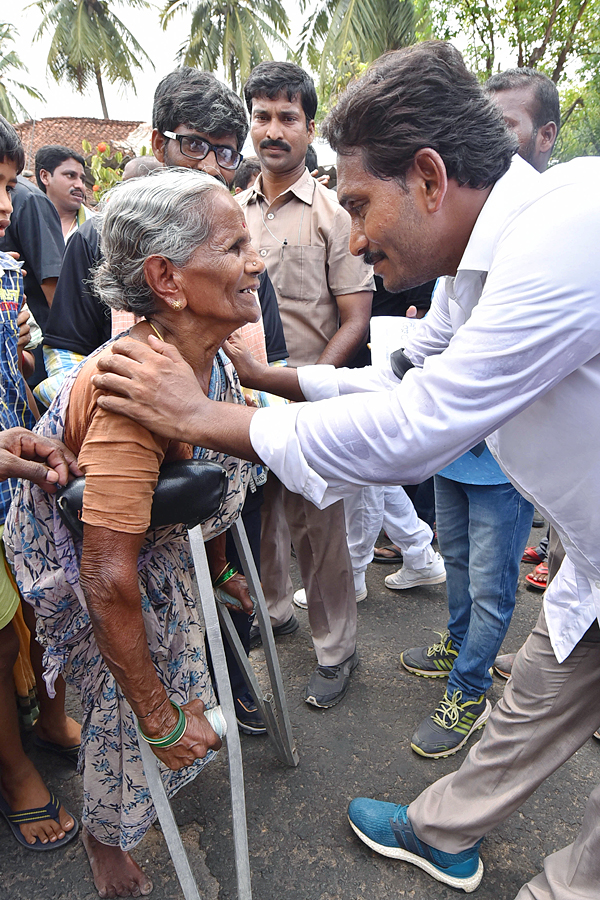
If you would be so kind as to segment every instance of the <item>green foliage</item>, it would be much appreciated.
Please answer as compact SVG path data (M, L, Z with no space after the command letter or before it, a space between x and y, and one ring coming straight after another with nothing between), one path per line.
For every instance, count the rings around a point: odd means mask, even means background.
M600 155L600 77L597 76L587 84L579 86L571 85L561 92L561 107L564 123L553 152L553 159L564 162L579 156Z
M90 170L94 181L92 188L95 200L99 201L105 192L122 180L123 168L123 155L119 150L113 154L108 142L100 142L94 151L89 141L82 141L82 145L86 158L86 163Z
M366 65L378 58L384 52L414 43L416 20L415 10L411 0L320 0L302 28L297 57L301 60L305 55L311 68L320 73L319 93L325 102L330 103L332 98L339 89L337 73L339 68L343 82L353 57Z
M32 5L42 13L43 17L34 39L38 39L46 32L53 33L48 58L48 68L57 82L65 80L82 94L92 81L97 85L102 105L104 118L108 117L102 82L103 75L112 83L119 83L135 89L133 69L142 69L141 57L152 66L152 62L134 36L112 11L107 0L37 0ZM150 8L147 0L115 0L119 3L142 9Z
M14 42L18 34L14 27L7 23L0 23L0 114L11 123L16 123L20 117L26 119L31 117L18 98L13 92L16 89L24 92L34 99L45 100L40 92L28 85L12 78L9 73L16 71L28 72L27 68L15 51L7 47Z
M234 91L241 90L253 67L263 60L273 58L268 41L280 46L288 52L289 48L285 40L289 35L289 20L281 0L202 0L198 3L194 0L168 0L161 14L161 22L164 29L177 13L191 14L190 36L182 46L178 56L180 63L213 72L222 64Z
M359 55L352 52L352 43L348 41L336 62L335 66L328 66L325 80L319 84L318 90L319 102L317 117L317 123L321 122L336 103L338 97L345 89L352 80L361 76L367 68L367 63L361 62Z
M582 70L590 69L600 45L600 0L503 0L499 2L488 0L423 0L424 23L430 24L430 34L441 39L456 40L472 68L483 77L488 77L500 68L528 66L541 69L557 83L565 74L570 63Z
M464 54L468 63L482 80L505 68L528 66L544 72L558 85L561 96L561 106L564 123L553 154L553 161L564 161L580 155L598 154L600 150L600 77L597 72L600 61L600 0L462 0L418 0L422 4L418 30L419 39L430 37L453 40Z

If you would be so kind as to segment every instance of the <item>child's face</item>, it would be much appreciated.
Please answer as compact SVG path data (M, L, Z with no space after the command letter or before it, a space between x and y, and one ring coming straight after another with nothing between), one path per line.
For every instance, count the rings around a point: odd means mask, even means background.
M13 208L10 195L17 183L17 164L8 159L3 159L0 163L0 237L4 236L6 229L10 223L10 217Z

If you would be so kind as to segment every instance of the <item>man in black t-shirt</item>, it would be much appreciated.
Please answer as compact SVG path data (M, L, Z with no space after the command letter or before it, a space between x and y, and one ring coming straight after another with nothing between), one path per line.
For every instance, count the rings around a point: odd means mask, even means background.
M24 262L24 291L29 309L43 332L46 328L58 278L60 274L64 251L64 243L59 216L54 206L47 196L29 181L19 176L17 185L11 195L13 210L10 223L3 238L0 238L0 251L16 251ZM34 353L36 360L36 369L29 382L32 387L46 377L40 346Z

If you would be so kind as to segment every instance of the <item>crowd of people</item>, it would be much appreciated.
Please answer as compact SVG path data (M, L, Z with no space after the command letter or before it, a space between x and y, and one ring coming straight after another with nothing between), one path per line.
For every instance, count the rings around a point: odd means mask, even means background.
M150 894L153 882L129 855L155 819L137 741L147 741L160 761L170 796L195 777L222 745L204 713L216 703L185 526L150 527L152 500L163 463L183 459L216 459L227 471L227 492L222 508L202 527L213 583L234 611L233 621L247 655L263 640L228 528L241 516L259 572L275 638L299 631L294 605L306 609L317 662L303 693L306 704L326 710L343 701L358 663L357 604L367 598L367 564L399 565L384 581L392 592L447 583L448 621L436 643L403 651L400 664L415 676L447 679L439 705L416 726L410 747L428 759L452 756L486 725L461 767L409 802L395 804L357 797L347 811L354 834L377 853L414 864L443 883L470 893L483 878L479 844L599 727L600 571L595 535L598 516L594 406L598 386L597 293L598 162L592 159L547 168L561 123L557 88L545 75L525 67L494 75L482 88L450 43L428 42L383 56L347 89L325 121L323 133L337 154L337 197L311 158L318 98L310 75L291 62L262 62L244 85L244 101L210 74L182 66L159 82L153 104L152 157L131 160L100 210L85 206L85 160L71 147L45 146L36 154L36 187L21 176L25 156L15 129L0 118L0 288L2 383L0 462L4 561L0 574L0 703L8 730L0 742L0 810L21 845L39 851L72 842L80 825L44 783L22 748L12 670L19 652L30 659L40 705L34 733L39 747L76 763L83 778L82 838L100 897ZM595 789L576 843L548 858L543 873L521 889L517 900L593 900L600 873L600 789ZM539 622L519 654L497 658L514 610L520 562L544 563L546 548L526 547L536 506L550 524L547 587ZM383 365L368 365L369 323L378 314L412 319L406 338ZM251 736L267 730L232 652L227 658L239 729ZM55 488L85 473L82 540L57 515ZM511 679L494 710L488 698L492 667ZM81 696L82 726L65 714L66 684ZM533 429L545 448L542 470L530 446ZM304 587L294 592L289 572L293 552ZM31 637L26 654L18 639L19 621ZM242 159L249 130L257 157ZM388 544L375 547L383 527Z

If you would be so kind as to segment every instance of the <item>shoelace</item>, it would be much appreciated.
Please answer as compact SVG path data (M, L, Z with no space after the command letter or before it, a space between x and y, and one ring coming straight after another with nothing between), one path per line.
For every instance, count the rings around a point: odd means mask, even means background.
M408 824L407 807L406 805L401 805L400 803L397 807L393 817L393 821L397 823L399 818L400 818L403 824Z
M333 666L318 666L317 669L322 676L326 678L335 678L341 669L341 665L337 665Z
M432 716L432 720L441 727L449 730L455 727L459 720L462 711L459 706L459 702L462 698L462 691L455 691L450 699L446 692L444 697L435 711Z
M427 656L430 657L436 654L448 655L448 648L445 646L449 637L449 632L443 632L435 631L440 637L440 642L433 644L427 648Z

